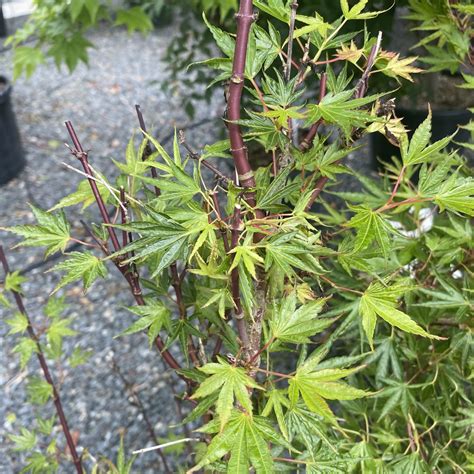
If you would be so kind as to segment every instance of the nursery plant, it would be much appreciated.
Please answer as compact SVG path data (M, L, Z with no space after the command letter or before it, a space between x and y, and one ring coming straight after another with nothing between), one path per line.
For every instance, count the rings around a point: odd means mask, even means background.
M367 1L340 1L340 16L329 22L315 10L312 15L299 14L297 1L269 0L240 0L235 33L227 33L204 18L222 55L204 62L215 70L214 86L225 84L227 139L196 150L179 129L169 151L148 132L141 109L137 107L141 144L136 136L131 139L123 160L114 161L121 175L113 182L97 170L86 137L78 137L72 123L66 122L72 165L85 176L78 189L48 211L31 207L38 223L8 228L23 239L18 245L45 247L46 256L62 251L64 257L53 269L63 275L53 293L61 294L64 287L81 280L85 290L112 270L122 274L130 290L130 327L116 336L145 340L175 375L186 417L195 431L188 443L192 455L173 460L177 470L191 472L392 472L396 473L467 472L473 469L472 345L472 228L468 219L474 215L474 181L464 156L444 149L456 138L452 135L431 143L431 110L426 106L426 118L409 140L402 120L393 114L392 90L371 94L369 85L376 74L407 82L419 71L415 59L385 49L383 33L371 36L363 25L384 12L366 10ZM24 278L8 266L6 252L0 249L5 274L1 302L19 307L7 321L22 368L37 356L43 372L27 382L31 400L56 410L57 418L43 411L36 423L11 436L15 449L29 451L26 472L54 472L70 460L78 472L132 472L133 459L122 445L116 463L93 462L101 454L74 441L61 401L61 392L51 367L58 358L75 367L88 357L80 352L63 353L63 338L81 338L71 328L62 297L49 299L41 323L38 315L26 315L21 286ZM362 146L365 135L380 132L401 149L401 158L387 167L386 175L369 177L350 165L368 159ZM76 205L97 206L100 220L83 224L87 237L74 235L65 208ZM255 140L268 152L269 164L253 169L247 146ZM359 186L350 191L339 184L342 173ZM67 251L72 241L85 243L82 251ZM60 423L64 437L50 437L55 424ZM310 79L317 78L318 89L307 90ZM260 22L258 12L265 12L272 20ZM347 33L343 28L354 23L361 25ZM220 165L231 160L233 172ZM156 472L168 470L162 460ZM243 95L249 99L247 109L242 106Z

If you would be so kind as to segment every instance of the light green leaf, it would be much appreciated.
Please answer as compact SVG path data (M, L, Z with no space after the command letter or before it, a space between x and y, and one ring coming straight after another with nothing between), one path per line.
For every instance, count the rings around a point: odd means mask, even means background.
M125 25L129 33L135 31L139 31L143 33L149 32L153 29L153 25L149 15L146 14L144 10L140 7L136 6L126 10L123 9L118 11L117 14L115 24L116 26Z
M314 300L307 303L296 309L296 295L294 292L284 298L282 303L274 306L270 323L270 327L274 338L284 342L288 342L297 344L310 342L310 337L319 333L331 325L336 320L333 318L317 318L323 307L326 300L322 299Z
M208 396L219 390L219 395L216 406L216 411L219 416L221 431L230 419L235 398L247 412L248 416L252 417L252 404L248 390L249 388L262 389L252 378L247 375L244 369L229 364L222 359L219 359L219 363L210 363L198 369L211 376L201 383L201 384L191 398L200 398Z
M45 404L53 395L53 389L52 385L45 380L41 378L37 377L32 377L27 385L27 392L31 403L41 405Z
M15 312L13 318L9 319L6 319L5 322L10 326L10 330L8 334L12 334L23 333L25 332L28 326L28 321L27 317L23 314L19 312Z
M434 339L441 339L440 337L429 334L405 313L397 309L397 298L401 296L404 291L409 292L411 287L397 284L392 287L385 287L379 282L375 282L369 286L360 299L359 307L359 311L363 319L363 325L370 344L373 348L373 338L376 316L380 317L390 324L406 332Z
M46 247L45 257L59 251L64 252L66 246L70 239L70 226L66 219L64 213L51 214L32 205L30 205L33 213L38 223L37 225L24 225L6 228L4 229L24 238L24 240L16 246L42 247Z
M21 434L17 435L8 435L8 438L15 443L15 447L13 449L16 451L28 451L32 449L36 446L37 440L36 434L23 427L21 429Z
M70 283L82 279L84 290L88 289L96 279L100 277L104 278L107 274L107 270L102 260L89 253L83 252L72 252L67 254L69 258L53 267L53 268L48 271L62 271L66 272L59 283L54 290L53 293Z

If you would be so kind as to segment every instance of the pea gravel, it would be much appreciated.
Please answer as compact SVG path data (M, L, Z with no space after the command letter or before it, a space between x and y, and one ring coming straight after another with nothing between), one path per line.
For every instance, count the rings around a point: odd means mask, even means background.
M29 165L21 176L0 189L0 226L33 223L29 202L47 209L68 193L73 192L82 177L62 166L62 161L77 166L63 144L68 140L63 121L72 121L94 167L109 176L116 174L111 159L123 160L125 147L137 127L134 105L140 103L149 128L160 138L168 136L174 127L188 126L190 121L180 107L180 95L171 96L160 89L160 81L167 75L161 58L172 34L172 27L157 30L147 37L128 34L124 31L104 29L91 34L97 49L91 50L89 67L81 66L71 75L64 71L57 71L52 62L40 67L30 80L20 79L14 84L13 103ZM146 425L139 410L131 404L121 379L112 368L113 359L117 361L124 376L135 385L158 436L186 436L182 427L174 427L178 420L172 388L178 392L183 388L164 367L157 352L149 349L145 336L139 335L113 339L132 322L131 314L122 307L133 304L125 283L112 269L107 280L97 282L85 296L79 286L70 286L63 291L69 304L66 316L74 319L72 326L79 334L66 340L64 347L68 355L76 346L93 350L93 357L83 366L72 370L67 366L52 368L55 375L62 374L61 398L72 429L79 438L79 449L86 448L98 459L101 455L115 459L120 434L124 433L127 452L151 445ZM0 322L0 473L18 473L24 465L24 455L15 451L7 435L17 433L21 426L32 427L34 412L49 416L53 413L52 405L32 408L25 403L25 377L40 370L34 359L25 371L20 370L17 357L11 353L16 337L5 337L8 327ZM0 230L0 242L7 249L11 269L35 268L26 274L29 280L24 286L26 308L34 321L40 319L41 309L58 280L58 275L47 271L55 262L43 262L42 250L33 248L10 249L18 241L13 235ZM198 151L215 136L222 127L219 119L193 128L187 132L187 140ZM163 472L162 465L155 451L138 456L133 472ZM83 233L79 220L95 221L95 210L92 206L81 215L79 208L70 208L68 215L76 236ZM198 123L222 112L224 105L220 95L211 106L200 104L194 121ZM8 51L0 54L0 72L11 77L13 55ZM60 473L74 472L72 465L61 464ZM9 311L0 308L1 321L9 317ZM64 446L62 434L57 432L60 445ZM14 412L17 421L10 421Z

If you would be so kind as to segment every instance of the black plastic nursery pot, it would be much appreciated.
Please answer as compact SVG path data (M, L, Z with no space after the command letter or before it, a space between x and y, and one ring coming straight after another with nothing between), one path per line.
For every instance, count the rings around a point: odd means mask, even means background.
M6 21L3 14L2 3L2 1L0 0L0 38L3 38L7 36L7 32Z
M453 109L449 110L432 110L432 141L434 142L454 133L458 128L458 126L467 124L472 117L472 113L465 109ZM374 133L370 135L371 149L371 155L374 169L382 169L385 163L390 163L393 156L400 157L400 149L394 146L380 133ZM410 138L416 128L427 118L427 110L411 110L398 107L396 113L398 117L403 117L403 122L405 126L409 131ZM470 131L460 128L454 140L458 143L469 142L470 138ZM458 149L461 147L453 143L447 148Z
M26 162L21 144L20 137L11 103L11 99L12 87L8 80L4 77L0 76L0 185L5 184L18 175L24 168Z

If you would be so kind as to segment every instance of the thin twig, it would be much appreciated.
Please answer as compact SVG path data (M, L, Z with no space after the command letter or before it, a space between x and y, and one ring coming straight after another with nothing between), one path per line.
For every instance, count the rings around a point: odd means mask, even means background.
M147 427L151 440L157 445L160 443L154 429L153 424L149 418L148 414L142 401L137 392L133 387L133 386L126 378L121 371L117 362L114 358L112 364L115 371L121 380L124 385L125 389L129 392L134 401L136 406L142 415L144 421ZM163 465L165 472L170 473L172 472L169 467L165 456L161 450L159 450L158 455Z
M182 439L173 441L159 445L138 450L132 452L132 454L141 454L152 451L156 450L160 450L174 445L185 443L185 442L200 441L200 439L198 438L184 438Z
M88 162L88 155L84 150L79 140L71 122L67 120L66 127L74 145L73 153L79 160L86 174L92 176L93 174ZM105 224L110 224L110 220L103 200L96 183L95 180L88 178L90 185L92 191L103 220ZM107 229L111 240L116 252L120 249L120 245L113 227L107 225Z
M67 444L68 448L73 460L76 470L78 474L83 474L83 469L81 459L77 452L73 438L70 431L66 417L64 413L60 396L52 377L43 352L42 347L32 325L31 321L26 311L21 294L19 292L12 290L15 301L19 311L27 319L27 331L30 338L36 345L36 352L39 363L43 372L44 377L46 381L52 388L53 400ZM10 273L8 262L2 246L0 246L0 260L6 275Z
M135 106L138 119L139 123L142 133L143 137L146 138L147 130L142 112L140 107L137 103ZM147 142L142 159L145 162L152 153L151 146L149 140ZM155 168L151 167L151 174L154 179L158 178L157 172ZM156 196L160 196L161 193L159 188L156 185L154 188Z
M288 83L291 77L291 70L293 47L293 41L295 26L296 15L298 7L298 4L296 0L293 0L290 6L291 10L289 31L288 44L287 63L285 67L285 78Z
M190 158L197 161L202 165L208 169L213 172L217 179L223 182L225 189L227 189L227 185L232 182L231 178L230 178L224 174L217 168L206 160L202 159L200 155L193 150L186 141L184 131L180 129L179 134L179 140L180 142L188 152Z
M310 129L300 145L300 150L304 151L309 149L312 145L314 139L323 120L320 119L312 125ZM323 73L321 76L320 84L319 103L321 103L324 98L326 94L327 84L327 74Z
M357 83L354 94L355 98L361 98L365 96L368 88L368 82L370 75L370 73L375 63L376 59L381 47L382 36L382 32L379 32L375 45L371 49L366 66L361 78ZM307 212L310 209L323 190L329 180L327 176L322 176L317 180L314 190L306 207ZM354 130L353 135L357 135L358 130ZM338 164L339 162L334 163Z

